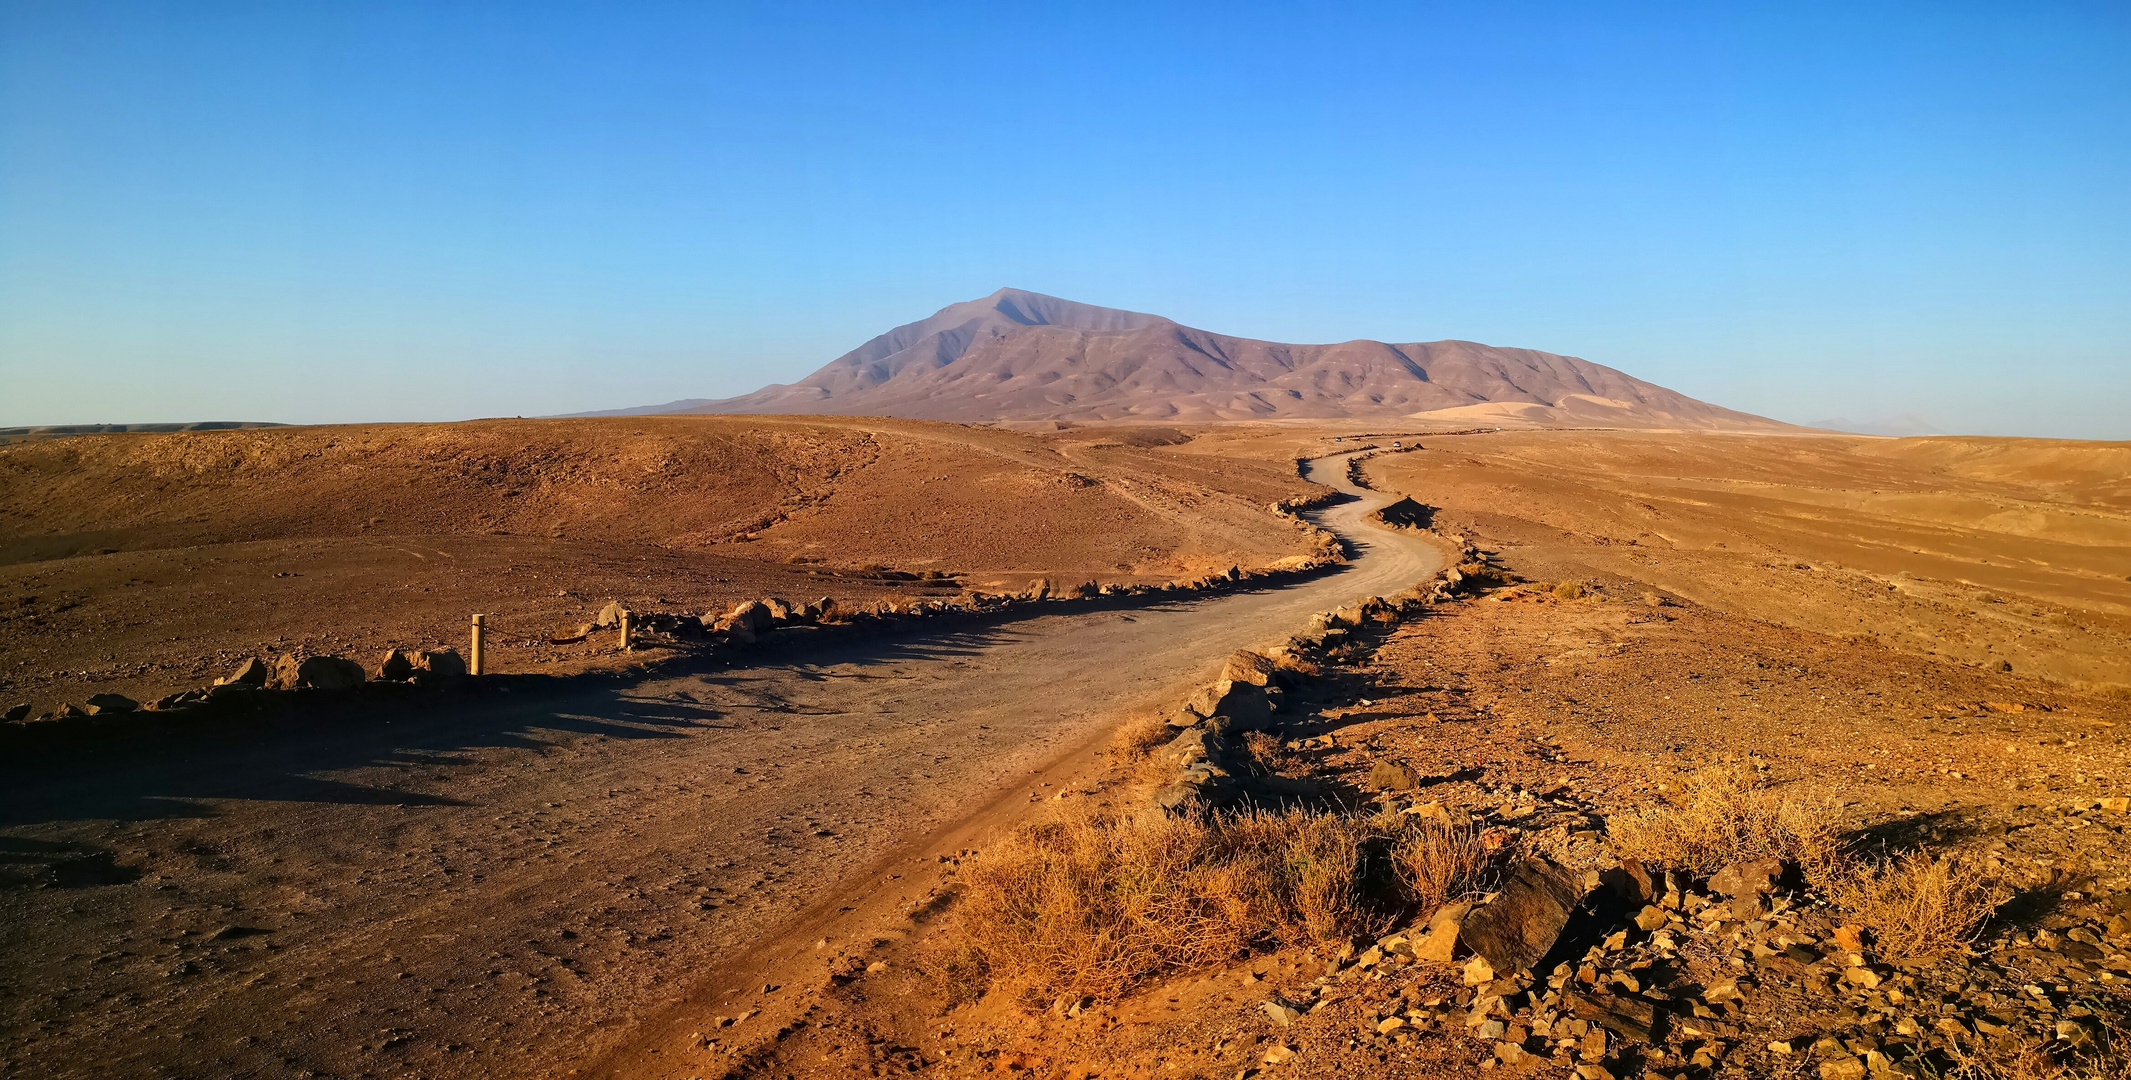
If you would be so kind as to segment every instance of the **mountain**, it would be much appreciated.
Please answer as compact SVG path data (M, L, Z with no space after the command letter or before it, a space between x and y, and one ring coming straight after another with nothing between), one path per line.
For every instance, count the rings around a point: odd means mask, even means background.
M774 384L732 399L694 399L588 415L629 415L682 412L875 415L962 421L1141 419L1167 421L1314 418L1407 418L1491 424L1795 431L1787 424L1715 406L1578 358L1455 340L1402 344L1362 340L1322 345L1285 344L1216 334L1149 314L1099 307L1020 290L1003 289L987 297L958 304L874 338L794 384Z

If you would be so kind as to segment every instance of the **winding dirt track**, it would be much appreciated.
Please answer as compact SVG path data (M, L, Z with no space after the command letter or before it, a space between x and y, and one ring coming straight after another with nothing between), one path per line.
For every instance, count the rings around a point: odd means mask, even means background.
M0 891L0 1073L13 1077L317 1076L546 1077L581 1071L654 1071L658 1029L717 1002L752 959L812 938L843 914L904 901L896 868L1015 815L1099 744L1119 714L1176 693L1233 649L1280 640L1314 611L1414 584L1441 568L1442 554L1421 538L1372 527L1364 515L1389 499L1349 487L1337 457L1310 476L1360 497L1317 516L1354 546L1356 559L1338 572L1284 588L1145 607L1109 608L781 648L763 667L715 665L597 688L380 717L376 721L71 764L28 760L0 766L0 861L63 861L71 876L57 887Z

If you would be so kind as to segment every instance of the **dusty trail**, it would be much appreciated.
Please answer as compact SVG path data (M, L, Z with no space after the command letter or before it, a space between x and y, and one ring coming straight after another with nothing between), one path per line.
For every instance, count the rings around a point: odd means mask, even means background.
M205 742L194 752L70 765L22 761L0 767L0 865L56 862L72 869L53 888L0 887L0 1073L10 1076L560 1076L645 1039L639 1026L753 945L791 938L810 919L868 902L895 902L896 860L966 824L1048 795L1044 777L1099 738L1117 713L1175 692L1234 648L1278 640L1315 610L1408 586L1438 570L1442 555L1421 539L1372 527L1364 516L1388 498L1349 487L1336 457L1311 477L1360 496L1317 517L1353 544L1357 559L1339 572L1286 588L1142 608L1119 608L809 646L754 668L716 667L515 703L500 694L479 704L264 740Z

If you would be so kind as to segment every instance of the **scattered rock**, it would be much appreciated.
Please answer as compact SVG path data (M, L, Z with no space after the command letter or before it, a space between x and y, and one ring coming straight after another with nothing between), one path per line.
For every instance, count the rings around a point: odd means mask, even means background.
M380 664L377 677L382 680L401 681L411 679L415 671L414 661L403 651L397 648L392 648L385 653Z
M413 677L418 683L429 684L446 682L464 676L467 672L465 661L455 649L445 649L424 651L413 656L416 670Z
M1656 898L1656 891L1651 876L1640 860L1622 857L1616 867L1600 872L1601 885L1614 894L1624 906L1644 905Z
M363 684L367 677L360 665L340 657L326 656L313 656L299 659L292 655L284 655L276 664L273 686L282 689L312 688L319 689L347 689Z
M1274 660L1270 657L1246 650L1240 650L1229 656L1218 678L1235 683L1244 683L1259 687L1270 686L1277 670Z
M264 686L271 674L269 667L257 657L248 657L229 675L217 680L216 685L235 685Z
M1302 1013L1289 1002L1282 998L1275 997L1262 1002L1262 1008L1271 1020L1279 1026L1289 1026L1301 1017Z
M1534 858L1518 864L1493 901L1470 912L1463 921L1460 940L1465 947L1486 958L1497 971L1507 972L1530 967L1550 950L1581 898L1558 866Z
M1202 717L1225 716L1242 726L1259 726L1269 720L1271 712L1269 700L1260 686L1223 678L1194 692L1185 702L1186 709Z
M100 693L89 696L85 704L87 713L91 715L104 715L135 712L139 707L139 703L133 699L114 693Z
M750 600L740 603L728 614L715 622L715 628L727 635L729 641L735 644L753 644L759 636L773 628L774 620L768 607L757 601Z
M1627 995L1598 996L1569 990L1562 995L1563 1007L1569 1014L1593 1024L1599 1025L1627 1039L1647 1043L1655 1041L1658 1015L1653 1004L1638 997Z
M1484 956L1474 955L1462 968L1461 976L1464 983L1469 986L1479 986L1493 981L1496 976L1496 970Z
M1840 1056L1824 1062L1819 1066L1819 1074L1823 1080L1861 1080L1869 1074L1865 1060L1855 1056Z
M1402 764L1389 761L1379 761L1373 767L1368 779L1368 786L1377 791L1400 791L1411 790L1418 786L1419 776L1416 771Z
M1475 905L1462 901L1444 904L1430 918L1425 929L1411 945L1416 960L1445 964L1453 960L1464 918Z
M1724 868L1711 877L1708 887L1714 892L1727 898L1730 902L1733 914L1743 920L1752 918L1768 908L1764 897L1774 892L1784 874L1784 866L1779 859L1770 858L1733 864Z

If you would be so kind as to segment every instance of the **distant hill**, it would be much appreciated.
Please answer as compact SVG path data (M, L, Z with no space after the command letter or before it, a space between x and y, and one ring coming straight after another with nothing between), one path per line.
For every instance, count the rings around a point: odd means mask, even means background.
M0 444L95 434L255 429L286 426L281 424L266 422L207 421L201 422L51 425L12 427L0 427Z
M694 399L586 415L733 413L874 415L957 421L1124 420L1190 421L1309 418L1414 418L1456 423L1743 430L1797 430L1782 422L1718 407L1578 358L1455 340L1402 344L1363 340L1323 345L1286 344L1214 334L1150 314L1099 307L1020 290L1004 289L884 333L792 385L774 384L732 399Z

